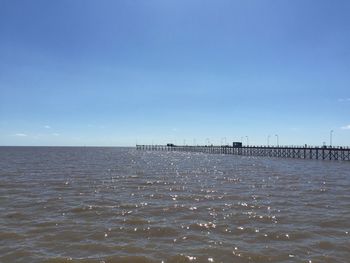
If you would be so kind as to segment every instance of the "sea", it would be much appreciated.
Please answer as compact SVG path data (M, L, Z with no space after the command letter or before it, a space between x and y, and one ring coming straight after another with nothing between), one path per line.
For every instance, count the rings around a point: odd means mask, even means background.
M0 262L85 262L132 262L136 263L216 262L350 262L350 162L290 159L212 154L156 151L138 151L134 148L106 147L0 147Z

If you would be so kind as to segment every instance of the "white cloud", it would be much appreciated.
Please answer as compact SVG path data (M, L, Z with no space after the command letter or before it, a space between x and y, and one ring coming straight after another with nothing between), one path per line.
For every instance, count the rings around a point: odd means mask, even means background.
M17 133L13 135L15 136L22 137L26 137L27 135L28 134L21 133Z
M340 102L350 102L350 98L341 98L337 100Z
M341 129L346 130L350 130L350 124L342 127L341 128Z
M53 136L59 136L61 134L57 133L52 133Z
M47 125L45 125L44 128L47 129L51 129L51 126Z

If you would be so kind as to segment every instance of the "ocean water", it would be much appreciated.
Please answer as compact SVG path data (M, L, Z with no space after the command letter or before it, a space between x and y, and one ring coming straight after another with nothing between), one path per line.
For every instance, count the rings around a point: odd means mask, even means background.
M155 152L137 151L131 148L17 147L0 147L0 262L188 262L350 262L350 162L340 162L263 158L213 154L173 152Z

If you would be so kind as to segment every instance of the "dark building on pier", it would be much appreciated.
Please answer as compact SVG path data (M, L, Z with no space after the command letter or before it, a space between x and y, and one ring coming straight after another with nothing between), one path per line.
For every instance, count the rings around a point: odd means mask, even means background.
M234 148L242 148L242 142L233 142L232 145Z

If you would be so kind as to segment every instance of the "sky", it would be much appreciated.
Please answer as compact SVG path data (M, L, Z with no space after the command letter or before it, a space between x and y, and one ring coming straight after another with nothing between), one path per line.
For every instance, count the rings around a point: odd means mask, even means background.
M251 0L245 1L223 0L73 0L48 1L44 0L0 0L0 145L105 146L133 146L137 144L157 144L172 143L181 144L230 143L237 140L252 145L276 144L278 137L280 145L329 145L332 136L332 145L350 146L350 0Z

